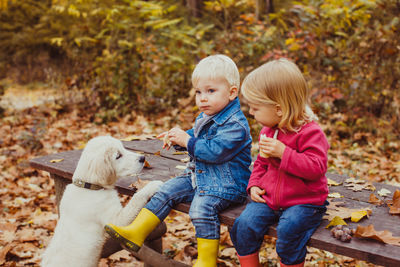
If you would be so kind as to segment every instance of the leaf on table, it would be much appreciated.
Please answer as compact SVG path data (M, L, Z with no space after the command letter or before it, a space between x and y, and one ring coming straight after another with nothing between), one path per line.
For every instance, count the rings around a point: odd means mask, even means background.
M161 151L158 151L154 153L154 155L159 156L161 155Z
M172 155L185 155L189 153L186 151L176 151L172 153L174 154Z
M184 163L186 163L190 161L190 157L187 157L180 160L180 161Z
M355 237L368 238L377 240L381 242L393 245L400 246L400 237L393 237L391 232L387 230L381 231L377 231L375 230L373 224L366 226L357 226L357 228L354 235Z
M378 196L377 198L375 194L371 193L368 201L369 203L377 205L380 205L384 202L378 198Z
M383 188L377 192L379 196L385 197L389 195L389 194L392 192L384 188Z
M365 189L365 185L361 184L347 184L343 186L348 187L348 189L350 189L354 191L354 192L361 191L364 189Z
M152 168L152 167L148 161L146 160L145 159L143 167L146 168Z
M365 184L366 182L365 180L357 179L356 179L352 177L353 178L349 178L345 180L345 183L352 184Z
M370 209L364 209L366 210L361 210L355 211L351 213L351 221L354 222L358 222L363 218L366 216L369 217L372 212L372 210Z
M331 227L332 226L343 225L347 225L347 224L341 217L337 216L335 216L326 227L327 228Z
M376 191L376 187L371 183L373 182L367 182L365 186L365 189L368 190L372 191Z
M176 168L181 170L185 170L186 168L186 166L184 165L176 165L175 169Z
M65 159L53 159L49 161L52 163L56 163L61 162Z
M400 190L396 189L395 194L394 192L393 196L392 205L391 203L390 208L389 213L392 214L396 214L396 215L400 214Z
M342 184L343 183L339 183L333 180L328 178L327 181L328 179L328 186L337 186Z
M322 218L325 219L326 219L330 221L334 219L337 216L343 219L343 220L351 218L351 213L358 210L350 209L343 206L346 205L342 202L335 202L331 201L329 205L327 207L326 215Z
M328 196L330 198L343 198L343 197L340 193L336 192L332 193L329 193Z
M352 178L350 178L345 180L345 185L343 186L347 187L355 192L358 191L362 191L363 189L368 190L374 191L375 189L375 187L369 181L368 183L364 180Z

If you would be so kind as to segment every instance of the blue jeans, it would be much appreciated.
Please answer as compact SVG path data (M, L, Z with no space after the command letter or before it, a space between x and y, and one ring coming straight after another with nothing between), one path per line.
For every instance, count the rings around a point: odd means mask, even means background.
M207 239L219 239L220 235L220 224L218 214L223 210L229 207L233 202L215 196L205 195L200 196L195 188L192 187L190 174L186 176L179 176L169 180L163 184L159 191L153 196L145 208L152 212L162 221L167 217L170 211L176 204L184 202L192 202L190 207L189 214L196 231L196 237Z
M306 245L312 234L320 224L326 211L326 205L319 206L307 204L293 206L286 209L277 211L273 210L265 203L249 202L242 213L235 221L230 233L232 241L239 255L242 256L253 254L259 250L262 244L265 235L271 225L277 223L277 236L276 249L277 253L280 257L283 264L290 265L302 263L305 259L306 253Z

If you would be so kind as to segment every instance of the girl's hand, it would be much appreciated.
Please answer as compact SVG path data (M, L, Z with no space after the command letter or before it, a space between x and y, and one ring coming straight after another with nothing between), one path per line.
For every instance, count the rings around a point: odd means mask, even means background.
M250 193L251 199L255 202L262 203L266 203L266 201L261 196L265 194L265 190L260 188L261 187L254 186L250 188Z
M187 144L189 139L190 139L190 135L188 134L183 130L179 128L172 128L172 129L168 131L168 136L169 142L170 140L172 144L176 144L181 146L187 148Z
M284 144L280 141L276 139L266 137L268 138L261 138L259 142L259 147L262 152L271 157L273 157L282 158L286 145Z

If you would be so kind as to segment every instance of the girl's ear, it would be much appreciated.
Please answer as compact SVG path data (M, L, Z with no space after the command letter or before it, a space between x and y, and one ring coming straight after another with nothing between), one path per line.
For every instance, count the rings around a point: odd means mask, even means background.
M282 109L281 109L280 105L276 105L276 112L278 117L282 117L283 115Z
M231 101L235 99L238 95L238 88L236 86L232 86L230 89L229 100Z

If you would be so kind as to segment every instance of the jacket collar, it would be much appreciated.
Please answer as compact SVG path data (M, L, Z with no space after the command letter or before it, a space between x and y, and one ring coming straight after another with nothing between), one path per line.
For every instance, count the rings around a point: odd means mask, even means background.
M239 98L237 97L232 101L221 111L212 118L212 119L216 124L221 125L233 115L239 111L240 111L240 105ZM204 113L202 113L202 118L204 115Z

